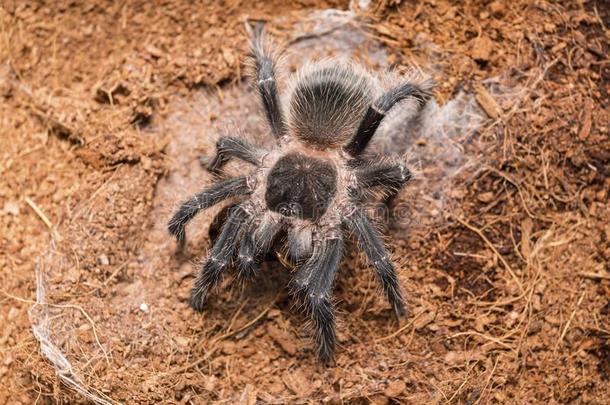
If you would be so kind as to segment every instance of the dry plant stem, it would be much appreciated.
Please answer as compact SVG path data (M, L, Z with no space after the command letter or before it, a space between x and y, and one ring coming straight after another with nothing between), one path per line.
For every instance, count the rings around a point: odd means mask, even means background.
M451 335L450 338L453 338L461 336L478 336L495 343L507 349L515 351L515 349L510 345L497 338L479 332L473 331L467 331L465 332L461 332ZM509 337L517 332L516 331L506 335L505 338Z
M72 215L71 222L79 218L89 203L91 203L95 198L114 178L118 171L116 168L115 168L105 181L95 190L87 200L79 205L80 208L77 208L77 211Z
M487 245L494 253L497 257L503 264L506 269L509 273L519 288L520 292L525 295L525 292L522 283L516 275L509 264L482 232L479 228L474 227L464 220L457 216L453 216L458 222L464 226L477 234Z
M585 296L585 291L583 291L574 308L558 340L556 344L556 349L557 349L563 340L570 326L573 319L578 308L581 304Z
M460 386L456 389L452 396L447 400L447 403L452 403L453 399L457 396L468 381L468 377L470 373L476 366L479 362L480 361L476 361L466 370L466 374L463 381Z
M473 305L481 307L485 307L498 308L503 306L510 305L522 299L526 296L526 292L524 292L518 296L509 298L502 301L476 301L472 302Z
M33 210L45 224L51 231L53 229L53 225L52 223L44 213L29 197L25 197L26 202Z
M232 316L228 326L227 326L225 334L226 333L230 333L237 318L241 312L248 302L250 300L246 299L245 298L243 302L240 306L235 312L233 316Z
M505 173L501 171L491 167L487 167L487 169L495 173L503 178L513 185L517 190L523 208L527 215L531 218L536 218L536 216L531 212L526 203L526 199L523 193L522 187L518 183L518 182L513 179Z
M216 344L222 340L226 339L235 335L249 328L255 324L264 317L267 313L277 302L279 298L280 294L278 293L274 298L269 306L268 306L260 313L257 316L242 327L234 331L230 331L219 336L214 337L210 345L211 347L204 356L189 364L185 366L171 371L165 374L167 375L172 374L179 374L197 366L205 361L215 352L216 348Z
M125 262L118 266L102 284L105 286L107 286L119 273L122 270L127 266L128 262L129 261L125 261Z
M538 271L533 281L529 285L529 294L526 301L525 305L521 314L526 318L526 324L521 333L519 339L517 346L516 353L518 355L521 353L523 342L526 336L530 326L533 308L532 303L532 297L534 293L535 289L540 274ZM521 326L525 321L523 318L519 322L517 329L521 328Z
M25 201L36 214L40 218L50 231L52 239L56 241L60 240L60 235L54 227L52 223L36 203L28 197L25 197Z
M597 279L610 280L610 273L606 272L602 273L598 273L587 271L582 271L578 273L581 277L583 277L593 279Z
M410 321L400 328L391 334L374 340L375 343L381 342L386 340L391 339L399 335L407 329L422 315L427 311L423 310L413 317Z
M109 356L107 352L103 346L98 336L97 329L95 323L88 313L81 307L76 305L68 304L53 304L45 303L44 305L55 308L69 309L73 309L77 310L83 314L91 326L93 335L98 346L104 355L106 363L110 364ZM6 292L7 291L0 290L0 293L11 299L36 306L37 305L42 305L36 301L26 299L12 295Z
M474 403L473 405L477 405L482 400L484 392L486 391L493 376L499 361L499 358L496 358L492 370L491 370L484 386L478 399Z
M561 58L558 57L553 60L545 65L542 71L532 82L527 84L525 87L528 91L518 100L507 114L503 118L507 123L519 109L524 100L526 100L544 79L549 69L553 67Z

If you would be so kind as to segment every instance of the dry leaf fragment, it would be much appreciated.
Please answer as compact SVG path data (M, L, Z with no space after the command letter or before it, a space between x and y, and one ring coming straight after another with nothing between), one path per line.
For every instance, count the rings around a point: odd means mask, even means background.
M502 113L502 109L491 94L482 86L477 86L475 89L475 98L478 103L488 116L493 119L496 119L500 117Z

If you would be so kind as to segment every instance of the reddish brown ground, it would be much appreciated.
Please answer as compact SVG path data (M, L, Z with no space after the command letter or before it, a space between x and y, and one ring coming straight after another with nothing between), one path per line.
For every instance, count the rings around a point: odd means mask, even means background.
M192 98L204 87L224 85L241 77L245 35L242 28L245 15L272 20L270 31L285 40L293 23L315 8L347 8L346 2L311 2L228 2L211 6L184 1L171 4L57 1L44 3L5 1L0 10L0 258L0 403L77 402L83 398L60 382L52 365L42 357L27 311L35 303L35 267L46 274L54 341L66 352L87 389L124 403L291 402L374 403L607 403L610 393L610 220L609 3L604 1L552 3L516 0L508 2L380 1L360 16L370 35L385 44L392 65L433 67L439 84L435 97L443 104L462 88L477 94L485 110L496 116L478 135L495 144L477 175L452 194L453 205L442 224L410 234L388 233L412 314L397 325L376 293L373 277L353 250L343 264L337 287L340 344L336 366L328 369L315 362L301 314L293 308L284 288L288 275L269 265L270 276L255 286L221 290L203 318L190 311L184 302L192 279L189 261L172 256L172 245L159 227L165 211L152 200L180 170L171 149L177 136L166 123L172 104ZM480 82L496 76L524 90L520 96L498 106L482 97ZM190 242L187 259L199 260L209 241L200 236ZM203 132L199 152L208 151L210 143ZM43 307L31 311L37 323ZM145 300L150 312L138 307Z

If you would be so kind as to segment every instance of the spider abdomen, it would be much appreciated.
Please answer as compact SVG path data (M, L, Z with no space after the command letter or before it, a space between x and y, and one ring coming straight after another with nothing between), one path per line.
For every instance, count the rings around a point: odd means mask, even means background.
M295 86L291 95L289 123L292 130L296 136L312 145L320 148L335 147L343 143L354 134L361 117L373 100L370 78L353 69L339 63L331 66L322 66L302 74Z
M337 190L337 172L333 164L324 160L311 157L296 153L290 153L280 158L275 164L268 175L265 196L266 204L269 210L279 213L287 217L296 217L309 220L317 220L325 213Z

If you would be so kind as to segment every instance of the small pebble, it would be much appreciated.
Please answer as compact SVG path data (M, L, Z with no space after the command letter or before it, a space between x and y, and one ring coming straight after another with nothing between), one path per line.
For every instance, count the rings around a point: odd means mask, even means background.
M389 384L384 392L385 396L390 397L388 398L393 398L397 397L402 394L405 389L406 389L406 385L404 381L399 380L395 380Z
M3 210L6 214L9 214L14 216L18 216L20 213L19 205L15 202L11 201L7 201L4 205Z
M103 254L99 256L98 260L101 265L105 266L109 265L109 261L108 257L104 254Z

